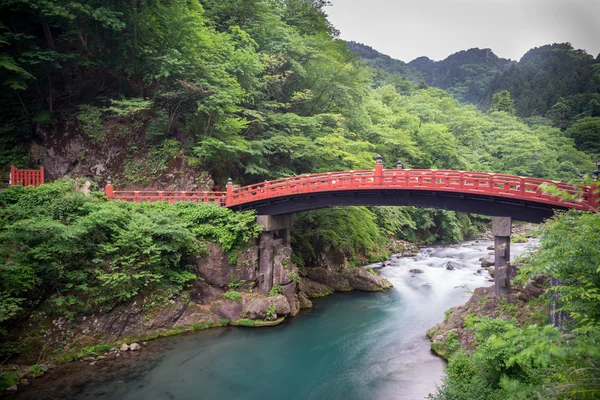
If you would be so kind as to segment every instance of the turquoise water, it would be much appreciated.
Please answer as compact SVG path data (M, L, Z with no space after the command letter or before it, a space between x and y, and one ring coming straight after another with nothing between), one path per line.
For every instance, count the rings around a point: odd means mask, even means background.
M436 388L443 374L443 361L431 354L425 331L443 319L445 309L465 302L474 288L490 284L486 273L477 273L480 258L487 253L486 247L492 242L468 242L459 247L425 248L414 258L392 259L393 264L379 271L394 283L394 289L380 293L340 293L314 302L314 309L301 311L299 315L273 328L227 328L205 331L169 339L169 347L158 362L145 374L126 381L115 381L87 388L81 398L142 399L287 399L421 399ZM451 260L459 269L452 271L446 270L445 264ZM425 272L416 276L408 271L414 267ZM513 246L513 255L522 251L522 246Z

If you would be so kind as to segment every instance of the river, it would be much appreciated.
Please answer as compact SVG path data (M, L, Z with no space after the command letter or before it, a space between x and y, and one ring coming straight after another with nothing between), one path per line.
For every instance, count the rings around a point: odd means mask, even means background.
M421 399L434 390L443 375L444 362L430 352L425 331L443 319L445 310L465 302L474 288L492 284L487 273L476 273L480 268L479 258L487 254L490 241L471 242L455 246L422 248L416 257L392 258L390 266L380 269L380 273L393 283L394 289L379 293L340 293L315 301L313 309L301 311L298 315L273 328L220 328L167 339L170 345L146 373L127 380L117 380L89 386L82 392L80 399L128 399L132 400L177 399L261 399L345 399ZM528 244L512 244L513 256L523 252ZM444 267L450 261L458 268L450 271ZM425 271L420 274L409 273L414 268Z

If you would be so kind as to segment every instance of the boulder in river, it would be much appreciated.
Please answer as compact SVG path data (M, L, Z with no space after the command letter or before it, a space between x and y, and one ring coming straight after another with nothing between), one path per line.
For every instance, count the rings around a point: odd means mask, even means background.
M415 274L420 274L424 273L424 271L420 269L410 269L409 272Z
M354 290L369 291L381 291L392 287L392 284L388 280L372 269L362 268L355 268L351 269L343 269L343 277L348 281L350 285Z
M484 268L486 268L495 264L495 258L492 256L486 256L481 258L480 257L481 265Z
M495 249L494 245L491 245L487 247L487 250L495 250Z
M124 344L121 345L120 350L121 351L128 351L129 349L129 345L128 345L124 343Z
M287 299L282 295L277 295L272 298L271 303L274 306L276 315L279 316L284 316L289 314L291 310L290 305Z
M6 389L6 391L17 391L17 386L16 384L12 386L11 386Z
M252 298L244 307L244 312L247 318L252 319L264 319L267 315L267 311L269 304L268 300L263 298Z
M132 343L130 346L130 350L135 351L136 351L140 350L141 346L137 343Z
M456 265L453 263L449 261L445 264L445 269L448 270L454 270L458 269Z

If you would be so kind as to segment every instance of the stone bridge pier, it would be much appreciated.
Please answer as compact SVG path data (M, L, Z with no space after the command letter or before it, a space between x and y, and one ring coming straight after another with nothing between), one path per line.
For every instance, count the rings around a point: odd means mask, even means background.
M494 236L495 260L494 272L495 288L495 293L500 296L505 296L509 294L510 290L510 284L512 268L510 265L510 248L512 224L512 219L509 217L493 217L492 232Z
M285 268L285 264L291 255L291 229L293 225L293 214L288 215L280 215L276 216L262 215L257 215L257 223L263 227L263 231L260 235L259 256L258 285L258 292L267 297L273 285L284 283Z

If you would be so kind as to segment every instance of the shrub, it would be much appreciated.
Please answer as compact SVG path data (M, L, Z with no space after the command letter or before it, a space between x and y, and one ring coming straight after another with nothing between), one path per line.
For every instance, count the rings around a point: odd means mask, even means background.
M273 285L269 292L269 296L273 296L284 293L283 292L283 290L282 286L275 284L277 285Z
M242 295L239 292L235 291L231 291L224 293L220 296L226 299L235 301L240 299Z

